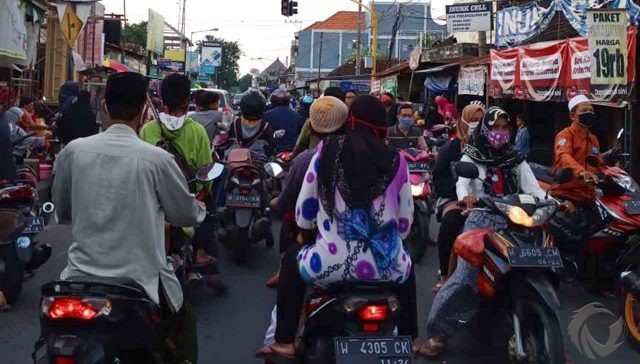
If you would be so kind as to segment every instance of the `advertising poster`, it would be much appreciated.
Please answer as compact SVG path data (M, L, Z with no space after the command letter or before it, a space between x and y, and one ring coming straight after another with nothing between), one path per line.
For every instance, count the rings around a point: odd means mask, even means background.
M220 42L210 41L202 41L202 49L201 60L203 64L206 63L213 67L220 67L222 58L222 46Z
M147 43L146 49L158 55L162 55L164 51L164 18L160 14L156 12L149 8L148 14Z
M587 20L589 37L588 38L589 51L591 58L591 81L592 85L627 85L627 74L626 70L627 60L626 13L624 10L592 10L588 12Z

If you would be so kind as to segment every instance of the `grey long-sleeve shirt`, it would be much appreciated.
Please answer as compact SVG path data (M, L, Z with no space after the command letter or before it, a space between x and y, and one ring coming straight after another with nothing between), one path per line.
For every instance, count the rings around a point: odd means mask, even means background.
M159 282L163 285L171 309L177 311L182 306L183 298L180 285L171 267L167 264L164 242L164 220L176 226L196 226L204 217L204 211L188 190L186 181L172 155L139 139L133 129L123 124L114 124L104 133L72 141L60 153L55 163L54 170L53 200L57 208L57 213L62 223L71 223L73 240L69 248L68 265L61 274L62 279L79 275L132 278L144 287L148 295L155 303L159 303Z

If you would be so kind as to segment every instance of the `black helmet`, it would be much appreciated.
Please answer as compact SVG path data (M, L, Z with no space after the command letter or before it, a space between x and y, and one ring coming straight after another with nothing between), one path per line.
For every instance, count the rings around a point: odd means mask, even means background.
M266 101L263 96L256 92L251 91L245 94L242 98L240 102L240 107L241 113L243 117L249 120L257 120L261 118L263 113L266 108Z
M284 90L280 89L276 89L271 95L270 98L270 102L272 106L288 106L290 102L290 97L289 93Z

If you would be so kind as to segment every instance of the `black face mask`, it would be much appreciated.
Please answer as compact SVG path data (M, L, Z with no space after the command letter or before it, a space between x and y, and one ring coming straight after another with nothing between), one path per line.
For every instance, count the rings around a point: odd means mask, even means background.
M597 118L595 113L593 112L586 112L578 115L578 122L583 126L586 128L590 128L594 126L596 124Z

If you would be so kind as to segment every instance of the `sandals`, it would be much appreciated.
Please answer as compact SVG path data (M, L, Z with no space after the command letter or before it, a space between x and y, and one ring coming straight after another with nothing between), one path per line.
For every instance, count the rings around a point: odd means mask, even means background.
M446 349L447 345L446 339L442 338L430 338L425 342L421 344L415 344L412 349L415 356L420 357L431 358L439 356Z
M256 352L255 357L265 359L265 361L276 363L283 363L292 362L296 360L296 355L290 355L278 352L271 346L265 346Z

